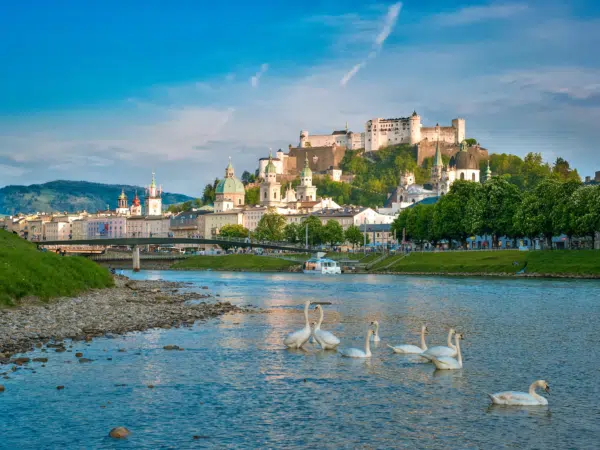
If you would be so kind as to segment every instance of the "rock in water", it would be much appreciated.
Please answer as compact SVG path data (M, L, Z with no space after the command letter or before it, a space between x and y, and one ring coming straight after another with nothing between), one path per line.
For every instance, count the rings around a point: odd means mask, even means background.
M75 355L75 357L79 358L83 357L83 353L79 352L78 351Z
M5 390L5 389L4 385L0 385L0 392L4 392Z
M115 427L117 428L113 428L109 433L109 436L116 439L122 439L126 438L130 435L130 431L127 428L123 427Z
M179 350L180 348L179 346L175 345L167 345L162 348L165 350Z
M79 358L79 362L82 363L88 363L93 361L93 360L86 358Z
M64 389L64 385L60 385L55 389L59 390L63 390Z

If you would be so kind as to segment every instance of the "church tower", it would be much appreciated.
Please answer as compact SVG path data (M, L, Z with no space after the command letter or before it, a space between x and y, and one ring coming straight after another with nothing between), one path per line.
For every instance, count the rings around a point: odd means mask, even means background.
M265 179L260 186L260 204L263 206L280 206L281 202L281 185L277 181L276 168L272 160L272 155L270 152L268 163L265 168Z
M124 192L124 188L118 198L118 206L116 210L116 214L121 215L129 216L130 215L130 211L128 207L128 200L126 195Z
M152 176L152 181L150 185L146 190L145 207L145 212L147 216L158 216L162 215L162 187L157 187L155 181L155 174L153 171Z
M435 189L438 189L439 183L442 177L443 163L441 153L439 147L439 139L436 145L436 150L431 171L431 182Z
M306 154L304 167L300 174L300 180L301 184L297 189L297 196L299 201L316 201L316 194L317 190L315 186L312 185L312 172L309 166L308 154Z
M130 215L133 216L141 216L142 214L142 209L140 200L136 191L130 210Z

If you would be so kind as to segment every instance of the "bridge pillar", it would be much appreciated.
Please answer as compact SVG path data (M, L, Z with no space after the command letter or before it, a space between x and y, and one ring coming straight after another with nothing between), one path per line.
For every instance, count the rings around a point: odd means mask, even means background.
M140 248L138 245L134 245L132 249L133 269L134 273L140 271Z

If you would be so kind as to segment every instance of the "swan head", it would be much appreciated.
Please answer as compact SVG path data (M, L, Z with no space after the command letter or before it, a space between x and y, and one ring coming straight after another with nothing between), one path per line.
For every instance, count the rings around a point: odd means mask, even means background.
M379 324L379 322L377 321L372 321L371 324L373 326L378 326Z
M421 330L424 334L428 334L428 328L426 324L424 324L421 329Z
M465 338L463 333L456 333L455 335L455 339L460 340L464 340L464 338Z
M314 311L318 311L322 309L321 306L322 305L317 304L314 309Z
M450 328L449 330L449 334L452 335L453 335L457 332L456 331L454 328Z
M544 380L538 380L536 383L537 386L541 388L547 393L549 394L550 392L550 388L548 383Z

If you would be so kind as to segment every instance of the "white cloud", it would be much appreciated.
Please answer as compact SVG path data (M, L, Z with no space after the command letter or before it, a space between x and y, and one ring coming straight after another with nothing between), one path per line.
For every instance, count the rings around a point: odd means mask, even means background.
M255 75L251 77L250 82L252 87L255 88L259 85L260 78L266 73L267 69L268 71L269 65L265 63L263 64L262 64L259 70Z
M441 14L437 15L434 19L437 25L448 26L457 26L466 25L478 22L510 18L525 12L529 9L528 5L521 3L494 3L483 6L475 6L462 8L454 12Z
M26 169L21 167L3 164L0 164L0 176L5 177L14 177L14 178L23 176L24 175L30 171Z
M369 52L368 56L362 62L355 64L341 79L339 84L344 88L347 84L358 72L360 70L366 66L368 60L375 58L392 31L397 21L403 3L399 2L389 6L381 29L375 38L373 45L373 49Z

